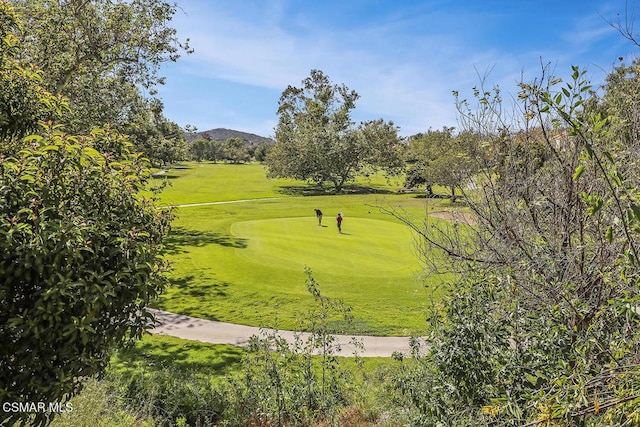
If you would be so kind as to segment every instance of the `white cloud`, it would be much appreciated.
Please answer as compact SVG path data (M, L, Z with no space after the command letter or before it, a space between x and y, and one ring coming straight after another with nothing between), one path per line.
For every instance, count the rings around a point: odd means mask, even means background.
M498 83L504 91L513 91L524 70L525 75L538 75L541 56L544 61L554 61L563 66L605 36L607 25L600 25L592 18L567 24L564 41L579 51L555 50L551 47L525 52L499 44L495 41L482 41L482 18L457 16L457 32L432 33L425 22L421 27L421 20L430 19L441 30L446 16L395 15L374 25L353 23L349 28L332 28L319 17L316 21L302 14L291 15L286 1L209 4L203 1L190 0L183 6L190 15L176 17L180 34L190 38L196 53L181 61L190 74L281 91L289 84L296 85L314 68L322 69L335 83L344 83L361 95L356 113L358 120L380 117L393 120L402 127L403 135L448 125L456 126L452 92L455 88L463 93L479 83L479 75L494 67L486 83ZM275 104L265 107L265 116L248 125L254 129L269 126L270 132L275 124ZM217 118L243 124L237 110L220 113ZM496 24L495 16L485 22ZM475 21L476 27L468 26Z

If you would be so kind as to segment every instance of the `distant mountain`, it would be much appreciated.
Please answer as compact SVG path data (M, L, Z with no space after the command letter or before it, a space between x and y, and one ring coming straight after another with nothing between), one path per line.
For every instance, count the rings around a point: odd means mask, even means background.
M237 137L243 139L248 146L255 146L264 141L268 144L272 145L275 141L270 138L265 137L250 133L230 129L220 128L194 133L186 133L186 139L188 143L198 138L204 138L223 142L230 138L235 138Z

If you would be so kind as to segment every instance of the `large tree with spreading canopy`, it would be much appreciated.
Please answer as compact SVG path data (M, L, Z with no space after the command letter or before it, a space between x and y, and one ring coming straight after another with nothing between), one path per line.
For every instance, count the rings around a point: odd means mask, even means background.
M278 108L279 122L276 128L276 143L272 146L266 159L269 177L289 177L322 184L326 182L332 183L336 191L341 191L345 183L354 179L357 175L370 173L380 168L390 173L397 173L402 169L403 165L398 148L400 141L397 127L392 123L381 119L363 122L356 126L350 116L360 95L343 85L333 84L321 70L312 70L309 76L302 81L302 88L288 86L281 95Z
M53 94L66 97L71 108L65 119L65 129L72 133L89 133L93 127L108 125L117 131L131 135L135 150L141 151L156 164L163 163L169 145L173 151L185 150L183 132L166 134L162 129L173 125L162 114L163 105L160 100L154 98L158 86L166 82L160 71L161 64L178 60L181 54L191 52L187 40L181 41L171 23L178 5L161 0L77 0L59 1L37 0L10 0L23 24L16 36L23 42L19 58L21 62L39 70L43 76L42 87Z

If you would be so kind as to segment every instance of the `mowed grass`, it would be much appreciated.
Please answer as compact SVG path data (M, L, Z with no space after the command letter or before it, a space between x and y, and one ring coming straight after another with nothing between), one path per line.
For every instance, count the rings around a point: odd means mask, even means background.
M172 283L159 302L159 308L179 313L229 322L286 329L299 329L313 302L305 287L305 267L310 268L324 296L343 300L352 310L356 322L349 326L337 321L333 326L336 332L382 335L403 335L425 332L424 313L432 298L439 298L438 285L443 278L420 279L421 269L414 246L414 237L408 227L393 217L382 212L379 207L401 209L417 219L425 216L426 203L441 204L444 210L449 202L445 200L426 201L411 195L394 193L394 188L378 176L359 185L373 185L375 193L311 196L293 196L307 188L303 182L266 180L262 165L218 165L193 163L184 165L171 180L173 184L162 196L160 203L178 200L182 203L226 201L222 204L178 208L173 230L169 238L166 255L173 265ZM334 217L339 212L344 213L343 234L338 234ZM313 208L319 208L324 211L323 228L317 225ZM241 180L244 174L248 175L247 181ZM192 174L201 177L194 181Z
M235 251L238 256L249 263L298 271L307 266L316 271L329 271L334 275L363 277L383 275L393 275L402 276L416 272L418 265L412 261L415 257L411 245L405 244L413 239L407 226L386 221L357 217L345 222L345 232L336 235L336 226L313 226L313 222L307 217L267 219L237 222L231 226L231 234L247 241L247 245Z
M219 201L279 197L283 196L282 189L300 183L294 180L278 179L270 180L266 179L264 167L258 163L240 164L213 164L209 162L189 162L176 165L163 175L157 175L156 181L168 180L170 184L159 196L160 205L175 205Z
M244 199L270 198L312 193L316 193L318 189L303 182L291 179L267 179L264 166L258 163L236 164L228 164L205 162L185 162L172 167L168 172L156 176L156 183L168 181L170 185L163 190L159 197L160 205L175 205ZM375 175L369 178L361 178L356 181L356 185L377 191L391 191L400 187L402 182L401 178L396 178L389 182L381 175Z

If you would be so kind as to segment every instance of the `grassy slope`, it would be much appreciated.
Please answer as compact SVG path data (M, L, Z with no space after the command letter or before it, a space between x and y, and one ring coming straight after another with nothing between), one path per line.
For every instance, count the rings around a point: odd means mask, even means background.
M375 206L401 207L417 217L424 215L425 201L410 195L394 194L360 194L306 197L286 195L307 189L301 182L265 179L261 165L212 165L191 163L169 175L173 185L163 193L161 203L189 203L271 197L280 199L179 208L167 252L174 267L172 275L173 286L167 290L159 305L163 309L206 318L252 325L291 328L299 328L298 319L311 299L305 288L304 265L310 266L325 296L342 300L353 308L356 324L347 332L386 335L402 335L422 332L425 324L422 312L437 283L431 282L426 285L416 278L420 270L414 251L410 231L391 216L381 213ZM334 217L337 212L344 212L344 236L336 232ZM325 212L324 227L317 227L313 211L316 206ZM367 184L382 192L387 184L377 176Z

